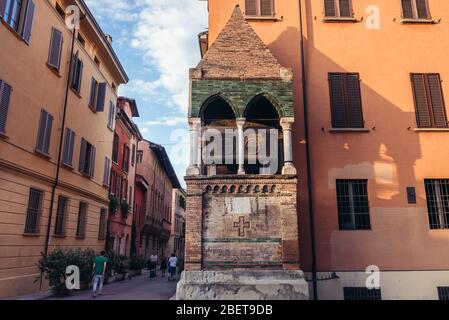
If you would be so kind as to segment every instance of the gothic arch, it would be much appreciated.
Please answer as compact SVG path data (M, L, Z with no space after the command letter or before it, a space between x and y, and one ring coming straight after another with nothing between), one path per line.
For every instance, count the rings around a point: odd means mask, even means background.
M247 101L246 101L245 105L245 109L243 115L246 118L249 110L253 103L254 102L261 97L263 97L268 100L277 112L279 117L279 119L285 117L285 114L283 106L279 102L274 96L268 93L259 93Z
M234 114L235 119L239 118L240 116L240 112L239 114L238 108L236 108L231 99L222 93L217 93L210 96L201 103L201 106L199 112L199 117L203 119L204 112L205 112L209 105L216 101L220 99L224 101L232 110Z

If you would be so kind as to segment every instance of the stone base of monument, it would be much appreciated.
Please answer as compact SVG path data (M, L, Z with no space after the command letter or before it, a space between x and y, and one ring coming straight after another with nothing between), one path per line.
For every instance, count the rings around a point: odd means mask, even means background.
M228 271L186 271L182 273L180 281L178 282L176 300L309 300L309 288L302 271L292 270L230 270Z

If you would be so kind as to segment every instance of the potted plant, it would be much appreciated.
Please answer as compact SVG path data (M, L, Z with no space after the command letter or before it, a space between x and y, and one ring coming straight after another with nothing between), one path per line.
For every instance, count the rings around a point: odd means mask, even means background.
M143 256L139 255L132 255L129 261L129 265L130 275L133 276L140 275L142 274L142 270L144 267L146 262Z
M127 217L130 207L128 203L124 200L121 203L121 210L124 217Z
M111 214L115 214L119 206L119 202L117 198L113 196L110 197L109 206L109 210Z
M115 280L117 281L121 281L125 279L126 278L126 274L129 268L128 265L128 257L127 257L123 255L117 255L119 256L115 256L112 262L112 268L115 273Z

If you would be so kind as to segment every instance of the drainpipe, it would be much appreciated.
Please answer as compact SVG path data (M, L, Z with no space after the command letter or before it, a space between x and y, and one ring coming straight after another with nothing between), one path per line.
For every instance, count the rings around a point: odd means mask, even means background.
M72 75L72 69L74 49L75 38L76 30L76 26L74 25L72 33L72 37L69 68L67 81L65 91L65 96L63 114L60 133L59 138L59 144L57 165L56 174L52 187L50 204L48 221L44 251L44 256L47 256L49 247L52 218L55 196L56 188L58 187L59 181L60 172L62 156L62 151L64 135L65 128L66 116L68 101L68 95L70 87L70 82ZM82 20L84 17L81 17Z
M305 67L305 55L304 36L303 23L302 0L299 0L299 10L300 42L301 51L300 53L301 59L302 83L303 89L302 91L303 97L304 122L306 145L307 170L308 192L308 197L309 195L308 203L310 226L310 231L312 255L312 274L313 296L313 300L318 300L317 278L316 247L315 235L314 216L313 195L313 191L311 167L310 147L309 134L308 111L307 86Z

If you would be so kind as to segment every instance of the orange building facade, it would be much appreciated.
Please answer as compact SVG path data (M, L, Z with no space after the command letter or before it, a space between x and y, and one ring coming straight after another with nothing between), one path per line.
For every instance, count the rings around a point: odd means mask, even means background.
M111 161L114 132L113 121L115 114L109 107L117 102L117 87L129 80L115 54L108 39L103 33L83 1L44 0L0 1L7 6L0 8L0 41L2 49L0 55L1 120L0 131L0 297L14 296L39 290L39 282L33 283L38 274L37 262L43 252L50 252L56 248L91 248L98 252L105 248L107 213L109 202L109 172ZM84 17L74 35L65 22L65 9L72 4L77 5ZM73 57L71 49L73 39Z
M447 165L449 136L445 98L449 97L449 86L446 82L449 70L445 55L449 47L449 2L438 0L317 1L313 0L294 1L289 0L258 1L232 0L208 0L209 31L199 36L202 54L212 45L230 17L235 6L239 5L251 26L268 47L281 65L292 69L296 120L293 129L293 149L295 166L298 172L298 207L300 263L310 285L312 298L315 281L318 299L368 298L383 299L443 299L449 291L449 255L446 249L449 243L449 169ZM377 289L369 291L365 285L372 280ZM310 169L307 165L307 143L310 151ZM309 115L304 119L304 105ZM311 227L311 215L314 219L314 228ZM307 179L309 169L311 180Z

